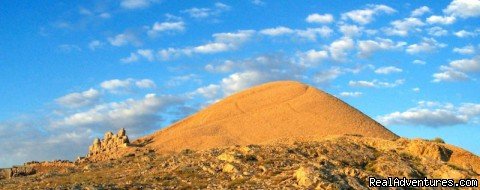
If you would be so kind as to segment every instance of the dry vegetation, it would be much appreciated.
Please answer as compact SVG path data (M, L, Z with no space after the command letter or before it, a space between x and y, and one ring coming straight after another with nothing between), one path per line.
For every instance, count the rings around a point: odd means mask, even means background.
M43 170L33 175L0 180L0 188L5 189L189 189L225 189L229 188L252 189L278 189L282 188L293 189L307 189L311 188L328 189L368 189L367 180L369 176L383 177L394 176L413 178L479 178L480 164L478 157L457 148L440 143L423 140L408 140L404 139L388 140L355 136L341 136L324 139L320 141L298 142L285 144L235 146L198 151L186 149L178 153L168 155L155 153L151 150L138 148L134 153L125 154L119 159L100 162L91 162L79 163L72 166L51 166L49 170ZM462 160L467 158L470 162Z

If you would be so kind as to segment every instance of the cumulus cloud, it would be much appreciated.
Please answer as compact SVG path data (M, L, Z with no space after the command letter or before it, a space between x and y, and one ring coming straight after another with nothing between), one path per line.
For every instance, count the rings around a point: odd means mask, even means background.
M391 27L385 28L384 31L385 31L387 35L406 36L408 36L409 32L414 31L421 31L420 27L426 25L421 20L417 18L410 17L402 20L397 20L393 21L390 23Z
M298 79L301 74L301 68L293 60L287 59L280 55L263 55L252 58L249 58L244 60L236 61L234 66L235 72L223 78L216 84L211 84L202 87L193 92L192 94L210 98L215 96L214 100L223 97L250 87L256 85L271 81L279 80ZM216 90L214 94L212 90ZM206 93L211 92L213 93Z
M281 26L280 26L273 28L269 28L261 30L260 33L264 35L271 36L279 36L283 35L290 34L294 33L294 30L287 27Z
M185 23L182 21L178 21L172 22L166 21L168 22L155 22L152 27L148 30L147 34L152 37L156 36L160 33L165 32L180 32L185 30Z
M109 43L113 46L124 46L129 44L138 45L140 44L140 42L134 34L130 32L125 33L119 34L113 37L109 37L108 39Z
M355 10L344 13L341 16L342 19L345 20L349 19L359 24L364 25L369 23L373 21L374 20L374 16L377 15L384 13L389 14L395 13L397 11L396 10L388 6L384 5L367 5L369 6L365 9Z
M158 50L155 56L153 52L150 54L151 49L143 53L149 53L145 55L140 52L143 50L137 50L137 52L131 53L130 57L125 58L120 61L125 62L131 62L138 61L139 57L143 57L152 62L155 59L161 61L165 61L176 58L182 56L190 56L194 54L213 54L237 49L246 42L252 38L256 31L252 30L240 30L236 32L216 33L212 35L213 41L200 45L191 47L177 48L169 48Z
M219 97L221 90L221 86L219 85L214 84L210 84L210 85L202 87L201 87L197 89L193 92L193 95L199 94L208 99L214 99Z
M339 26L339 31L345 35L343 36L351 37L361 35L364 29L363 27L360 27L356 25L352 25L344 24Z
M427 30L428 34L432 36L441 37L439 36L444 36L448 35L448 31L440 27L436 26L434 27L432 27Z
M319 36L323 38L326 38L330 36L333 32L333 30L326 26L319 27L315 28L299 29L293 29L286 27L282 26L278 26L278 27L271 28L267 28L259 31L260 34L273 37L289 35L293 35L295 37L312 41L316 41Z
M427 22L430 24L439 24L446 25L453 24L456 20L456 18L452 16L443 16L433 15L427 18Z
M431 13L431 12L430 8L426 6L421 6L423 7L420 7L416 9L411 12L411 17L418 17L423 15L427 13Z
M474 54L475 52L475 47L471 45L466 45L468 46L460 47L461 48L456 47L453 49L453 53L454 52L461 54Z
M378 117L378 121L388 126L391 125L403 125L424 126L437 127L448 126L452 126L462 124L466 124L470 122L474 119L480 117L480 104L470 103L464 103L458 106L456 106L450 103L444 103L432 102L420 101L417 106L406 110L402 112L395 112Z
M327 70L323 70L316 73L314 74L312 81L318 84L326 84L332 81L344 73L344 71L338 67L333 67Z
M331 57L333 60L340 61L345 61L348 55L348 52L354 48L354 42L351 38L345 37L340 39L339 39L331 43L328 49Z
M228 11L232 8L231 7L225 4L218 2L216 3L215 3L213 7L209 8L201 8L195 7L181 11L185 13L186 13L191 17L197 19L205 19L210 17L217 16L224 12Z
M473 37L477 35L475 32L470 32L465 30L461 30L456 32L455 31L454 35L460 38Z
M449 64L451 67L460 71L469 73L474 72L480 72L480 57L476 57L472 59L463 59L451 61Z
M463 18L476 17L480 16L480 0L454 0L447 6L448 7L442 11L445 13L454 16Z
M375 70L374 72L378 74L385 74L398 73L403 71L402 69L392 66L389 66L385 67L381 67Z
M410 54L427 53L433 52L440 48L446 47L448 45L441 43L437 42L435 39L431 38L424 38L423 37L422 42L415 44L409 45L406 50L406 52Z
M341 91L340 96L345 97L359 97L364 93L360 92L342 92Z
M403 79L399 79L391 83L389 82L385 82L379 81L375 79L376 80L368 81L361 80L359 81L349 81L348 85L353 87L357 87L374 88L391 88L396 87L400 85L404 84L405 80Z
M205 66L205 70L209 72L216 73L224 73L232 71L235 66L235 62L230 60L226 60L222 62L224 63L213 65L215 64L208 64Z
M99 100L100 96L100 92L96 90L91 88L91 89L81 92L77 92L68 94L57 99L56 100L57 103L63 106L71 108L75 108L92 105L96 103Z
M372 40L358 41L359 56L362 57L368 57L372 55L375 51L384 50L390 50L399 49L406 45L406 42L398 42L396 43L389 39L377 38L376 40Z
M169 107L183 102L182 97L166 95L158 96L154 94L148 94L142 99L138 100L132 99L128 99L122 102L116 102L97 105L91 109L83 112L80 112L69 115L53 124L58 127L65 126L72 126L90 128L97 128L101 127L105 130L117 130L121 128L128 128L131 133L137 134L157 127L159 121L161 121L159 116L157 115L159 111L164 110Z
M305 52L299 53L298 52L298 56L300 59L300 64L301 64L308 67L312 65L312 64L314 65L321 62L329 57L328 54L328 52L324 50L316 50L312 49Z
M326 26L321 26L323 27L312 28L308 28L304 30L295 30L295 33L298 37L312 41L316 41L318 36L325 38L329 37L333 32L333 30Z
M421 60L415 60L411 63L419 65L424 65L427 63L425 61Z
M111 93L123 93L132 92L132 91L134 87L139 88L147 89L150 88L155 88L156 86L154 82L152 80L148 79L143 79L139 80L130 78L122 80L118 79L116 79L108 80L101 83L100 86Z
M440 68L440 72L435 73L432 75L434 79L433 82L440 82L445 81L449 82L458 81L463 81L468 79L468 75L467 75L464 73L450 67L446 66L441 66Z
M307 15L306 22L311 23L318 23L323 24L330 23L334 21L334 19L333 15L329 14L323 14L323 15L316 13Z

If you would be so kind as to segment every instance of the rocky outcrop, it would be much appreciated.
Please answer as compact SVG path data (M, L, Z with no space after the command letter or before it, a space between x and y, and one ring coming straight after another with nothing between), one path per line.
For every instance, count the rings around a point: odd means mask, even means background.
M32 161L24 163L24 166L35 167L73 167L74 165L75 164L71 161L67 160L54 160L52 161L41 161L43 162L36 161Z
M103 141L97 138L93 141L93 144L89 147L89 151L85 158L87 158L94 157L92 156L103 154L110 154L114 153L119 149L124 148L129 146L129 139L124 128L123 128L119 130L117 134L112 134L114 133L110 132L105 133Z
M8 168L0 170L1 175L0 179L3 178L10 179L8 178L17 177L31 175L36 173L36 171L34 168L26 166L17 166L19 167Z

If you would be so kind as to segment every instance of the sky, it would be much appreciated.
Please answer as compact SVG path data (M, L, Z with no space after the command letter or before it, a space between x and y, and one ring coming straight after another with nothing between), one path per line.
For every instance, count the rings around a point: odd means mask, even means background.
M480 37L480 0L426 1L399 2L385 1L303 1L295 0L275 1L271 0L173 1L166 0L22 1L7 0L0 3L0 168L35 160L72 159L86 154L90 143L97 137L102 137L105 132L126 128L128 135L134 139L163 128L229 95L255 85L278 80L297 80L321 89L345 101L381 123L389 129L402 137L431 139L437 137L479 155L480 151Z

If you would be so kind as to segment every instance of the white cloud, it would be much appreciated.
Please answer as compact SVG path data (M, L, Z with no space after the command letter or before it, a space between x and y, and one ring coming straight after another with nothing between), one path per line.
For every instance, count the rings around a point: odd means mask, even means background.
M281 26L277 26L279 27L264 29L259 32L264 35L273 36L278 36L283 35L295 33L293 32L295 31L287 27Z
M130 78L129 78L122 80L118 79L114 79L106 81L103 81L100 85L102 88L112 93L120 93L131 92L133 87L142 88L153 88L156 86L154 82L152 80L148 79L143 79L139 80Z
M350 37L361 35L364 29L363 27L359 27L356 25L346 25L344 24L339 26L339 31L343 33L345 36Z
M391 83L389 82L385 82L379 81L375 79L376 80L368 81L363 81L365 80L357 81L349 81L349 86L356 87L376 88L391 88L396 87L400 85L404 84L405 80L403 79L399 79Z
M389 66L385 67L381 67L375 70L374 72L378 74L385 74L398 73L403 71L402 69L392 66Z
M120 6L123 8L128 9L140 9L149 7L152 3L157 2L156 0L123 0L120 2Z
M130 53L130 56L123 58L120 59L120 62L125 63L130 63L137 62L139 59L138 55L135 53Z
M224 43L216 42L212 42L214 43L210 43L198 46L193 48L193 52L194 51L198 53L206 54L222 52L227 51L231 49L228 44Z
M450 82L455 81L463 81L468 79L468 76L464 73L456 70L450 67L445 66L441 66L440 68L440 72L435 73L432 75L434 79L433 82L439 82L446 81Z
M138 52L137 53L141 56L145 58L149 61L151 62L154 61L155 57L154 59L154 55L153 50L147 49L140 49L136 51Z
M199 84L201 83L201 80L199 76L195 74L185 74L187 75L183 75L175 76L170 79L166 82L166 86L169 87L174 87L179 86L185 83L189 83L190 84L194 83Z
M328 52L324 50L316 50L312 49L305 52L297 53L297 55L299 58L299 64L303 65L304 66L309 67L313 65L315 65L322 62L324 60L328 58Z
M417 106L402 112L395 112L378 117L379 122L388 126L391 125L403 125L426 126L435 127L448 126L452 126L462 124L466 124L470 122L474 119L480 117L480 104L469 103L465 103L458 106L448 103L428 102L420 101Z
M421 20L417 18L410 17L402 20L397 20L390 22L392 23L389 24L393 26L385 29L384 30L387 35L407 36L411 31L421 31L420 27L426 25Z
M136 36L132 33L121 33L123 34L119 34L113 37L109 37L108 39L109 43L113 46L122 46L130 44L138 45L140 43Z
M347 97L359 97L364 93L358 92L342 92L341 91L340 96Z
M420 92L420 88L416 87L411 90L416 93Z
M352 50L354 47L354 42L351 38L345 37L340 39L339 39L331 43L328 49L330 53L331 58L337 61L345 61L348 55L348 51Z
M431 38L424 38L423 37L422 42L415 44L409 45L406 50L406 52L410 54L427 53L433 52L440 48L446 47L446 44L440 43L438 43L435 39Z
M232 8L231 7L225 4L217 2L218 3L215 3L214 7L210 8L199 8L195 7L181 11L188 14L189 14L190 17L198 19L203 19L211 17L220 15L222 13L230 10Z
M208 99L213 99L218 98L219 94L220 96L221 87L220 85L212 84L210 84L210 85L202 87L199 88L195 90L193 94L199 94Z
M476 17L480 16L480 0L453 0L448 6L447 8L443 10L444 13L449 14L453 16L457 16L463 18Z
M127 128L132 133L140 133L143 131L157 127L157 125L160 120L158 112L176 104L182 103L183 99L177 96L168 96L170 95L157 96L154 94L148 94L141 100L128 99L122 102L115 102L98 105L89 110L72 114L56 122L54 126L71 126L91 128L96 128L101 127L104 129L114 129Z
M455 52L461 54L474 54L475 52L475 47L471 45L469 45L459 48L455 47L453 50L453 52Z
M155 36L163 32L180 32L185 30L185 23L182 21L176 21L174 22L165 22L159 23L161 22L155 22L154 24L148 32L147 32L149 36Z
M340 68L336 67L332 67L332 68L318 72L314 75L312 81L318 84L324 84L332 81L344 73Z
M451 61L449 64L451 67L460 71L469 73L470 72L480 72L480 57L475 57L477 58L469 59L463 59Z
M152 80L148 79L141 79L143 80L139 80L135 81L135 85L139 88L155 88L156 86L156 85Z
M223 78L221 83L222 87L226 94L230 94L247 88L266 81L267 77L261 73L257 71L244 71L246 72L241 72L235 73L231 75L226 78Z
M330 23L334 21L334 17L330 14L324 14L322 15L315 13L307 16L306 21L306 22L311 23L322 23L320 24Z
M424 65L427 63L425 61L421 60L415 60L411 63L420 65Z
M99 99L100 98L100 94L101 93L96 90L91 88L91 89L81 92L77 92L69 94L68 94L57 99L56 100L57 103L63 106L71 108L75 108L92 105L96 103Z
M473 37L477 35L476 33L467 31L465 30L462 30L455 32L454 35L461 38L469 37Z
M430 24L439 24L446 25L453 24L456 20L456 18L452 16L443 16L433 15L429 17L428 17L426 21Z
M235 61L236 72L233 73L221 79L219 83L212 85L217 85L221 87L221 93L221 97L231 94L255 85L261 84L266 82L278 80L297 79L301 77L301 68L291 59L286 59L279 55L263 55L260 56L239 61Z
M292 29L287 27L281 26L277 26L279 27L263 29L259 31L260 34L274 37L276 36L293 35L296 37L309 40L312 41L316 41L317 37L319 36L325 38L330 36L333 32L333 30L326 26L319 27L315 28L308 28L303 30L301 29Z
M411 12L411 17L418 17L424 15L426 13L431 13L431 12L430 8L426 6L422 6L422 7L416 9Z
M325 38L329 37L333 32L333 30L326 26L321 26L323 27L312 28L308 28L304 30L295 30L295 33L298 37L306 39L312 41L316 41L318 36Z
M374 19L373 17L382 13L390 14L396 12L396 10L388 6L384 5L370 5L365 9L355 10L345 13L342 14L341 18L344 20L350 19L351 20L362 25L368 24L369 23L373 21Z
M230 60L227 60L222 63L223 64L218 65L208 64L205 66L205 70L209 72L215 72L224 73L232 71L236 63Z
M448 35L448 31L440 27L436 26L434 27L432 27L427 30L429 35L435 36L437 37L444 36Z
M256 31L250 30L240 30L240 31L233 33L218 33L211 35L215 38L214 42L209 43L202 45L191 48L193 49L187 50L188 51L186 52L191 51L198 53L215 53L227 51L236 49L237 48L242 44L251 38L255 32Z
M359 56L362 57L368 57L372 55L375 51L382 50L390 50L399 49L406 45L406 43L404 42L398 42L396 43L389 39L378 38L375 40L358 41Z
M103 43L98 40L95 40L91 41L88 45L89 49L94 50L95 50L100 47L103 46Z
M216 33L211 36L215 39L213 41L200 45L192 47L178 48L172 48L162 49L157 52L158 58L163 61L169 60L170 59L179 57L183 55L190 56L196 53L199 54L212 54L217 53L234 50L238 49L239 47L252 38L256 31L252 30L240 30L236 32Z

